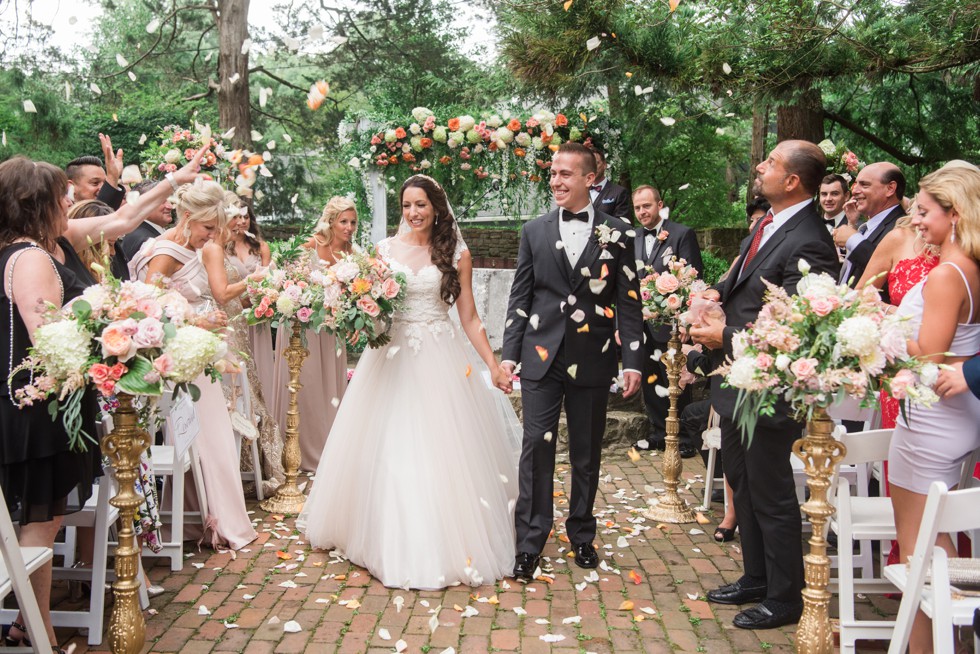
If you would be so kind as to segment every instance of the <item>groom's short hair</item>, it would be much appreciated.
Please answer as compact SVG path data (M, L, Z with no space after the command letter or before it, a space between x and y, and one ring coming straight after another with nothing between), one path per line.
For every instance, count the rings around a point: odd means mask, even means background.
M574 154L578 156L582 165L583 174L597 174L597 168L594 152L580 143L570 142L565 142L559 147L558 154Z

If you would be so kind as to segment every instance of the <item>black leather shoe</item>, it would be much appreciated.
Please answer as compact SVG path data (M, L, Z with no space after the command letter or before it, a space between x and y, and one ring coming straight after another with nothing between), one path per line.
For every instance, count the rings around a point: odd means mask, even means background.
M717 589L709 591L707 594L708 601L719 604L734 605L761 601L765 598L767 590L766 586L754 584L749 580L744 577L743 578L731 584L725 585Z
M694 447L689 444L685 443L681 443L678 448L681 458L684 459L694 458L699 453Z
M802 602L798 604L790 604L768 600L756 606L749 608L737 614L732 621L735 626L744 629L770 629L798 623L803 609Z
M584 543L574 546L574 561L580 568L589 569L597 568L598 564L598 555L596 550L591 543Z
M533 580L535 571L539 563L539 555L522 552L516 555L513 575L516 580L520 582L527 583Z

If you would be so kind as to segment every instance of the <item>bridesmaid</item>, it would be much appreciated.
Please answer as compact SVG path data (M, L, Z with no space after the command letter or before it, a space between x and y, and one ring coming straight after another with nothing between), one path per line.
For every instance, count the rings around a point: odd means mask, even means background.
M283 445L278 426L267 409L256 368L258 359L253 350L243 312L243 301L246 288L246 277L257 280L264 276L264 269L244 276L235 262L240 261L231 251L234 235L245 231L249 225L247 212L240 198L233 192L225 191L225 212L229 222L215 239L203 246L202 259L208 274L210 294L229 318L230 331L228 344L230 352L244 352L248 358L239 362L247 376L251 414L248 418L257 423L259 444L263 460L263 475L270 488L265 489L271 492L285 478L281 462ZM239 376L225 374L223 384L226 398L233 407L242 390ZM242 441L241 468L247 472L253 470L249 443ZM273 365L270 339L268 358L263 367L271 371Z
M224 189L216 182L200 181L180 187L177 193L177 224L160 237L146 242L130 264L132 277L145 281L161 277L171 279L175 287L201 313L207 312L211 303L207 273L200 257L200 251L222 228L226 220L224 209ZM209 510L201 540L207 538L213 547L227 546L235 550L240 549L258 537L247 514L238 466L238 455L232 424L221 387L203 375L195 381L201 392L201 396L195 407L201 428L196 443L200 458ZM187 484L188 492L187 501L191 500L193 484Z
M236 269L239 277L243 279L252 274L259 268L267 268L271 260L271 251L266 241L261 238L258 224L250 207L244 207L248 214L229 217L229 237L224 246L230 262ZM264 397L272 400L274 351L271 327L268 323L248 327L248 337L261 391Z
M308 332L309 355L303 365L300 378L303 389L299 392L301 470L315 472L325 443L347 385L347 361L345 344L326 332L316 333ZM311 238L304 244L326 267L334 264L340 257L352 251L352 241L357 229L356 205L347 198L336 196L328 201ZM274 407L274 414L279 425L285 425L289 403L289 373L283 352L288 345L290 329L279 328L275 353L277 358Z

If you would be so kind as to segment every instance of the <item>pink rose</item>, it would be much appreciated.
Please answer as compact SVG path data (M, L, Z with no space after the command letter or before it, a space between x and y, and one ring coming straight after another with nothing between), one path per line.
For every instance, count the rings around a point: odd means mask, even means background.
M914 385L915 381L915 376L909 369L903 369L898 372L889 384L889 391L892 397L898 400L906 400L908 387Z
M308 322L313 313L313 310L307 307L303 307L298 310L296 315L300 322L304 323Z
M770 368L774 362L774 358L770 355L766 353L761 353L756 356L756 366L759 368L764 370Z
M683 302L680 296L675 294L671 294L666 298L665 303L668 309L672 311L676 311L681 308Z
M165 376L169 374L172 368L173 363L170 354L164 354L154 360L152 364L154 370L162 376Z
M115 322L108 325L103 331L99 339L102 344L102 356L107 357L114 356L120 361L125 362L135 354L137 347L128 331L120 322ZM135 326L136 322L127 320L122 322L132 322Z
M102 395L107 397L113 395L116 383L116 382L110 380L103 383L97 385L97 389Z
M377 317L380 313L380 308L375 301L368 296L363 296L356 301L356 306L367 314L372 317Z
M102 384L109 380L110 374L110 367L102 363L97 363L92 365L88 371L88 374L93 382L97 385Z
M810 301L810 309L817 315L823 317L832 312L835 308L836 303L827 297L820 297Z
M158 319L161 317L163 311L159 302L153 298L141 298L136 301L136 311L140 312L151 318Z
M162 347L164 342L164 332L162 323L157 319L152 317L148 317L139 321L138 326L138 330L133 337L133 341L136 346L140 348L155 348Z
M117 363L111 367L109 371L109 377L113 380L117 381L129 370L123 363Z
M842 157L842 161L849 172L857 172L859 165L859 160L856 154L851 151L847 151Z
M677 290L679 286L679 281L675 275L665 272L658 277L655 283L656 290L665 296Z
M799 381L806 381L813 377L816 373L818 363L817 359L811 358L802 358L795 361L790 365L790 369Z
M382 284L382 292L387 299L391 299L397 296L400 291L400 286L394 278L387 278Z

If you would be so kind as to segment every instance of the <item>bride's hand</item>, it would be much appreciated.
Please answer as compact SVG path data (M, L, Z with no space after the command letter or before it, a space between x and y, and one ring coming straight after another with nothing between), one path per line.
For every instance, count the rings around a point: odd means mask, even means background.
M510 394L513 390L512 371L510 366L498 365L493 376L493 382L495 386L506 394Z

